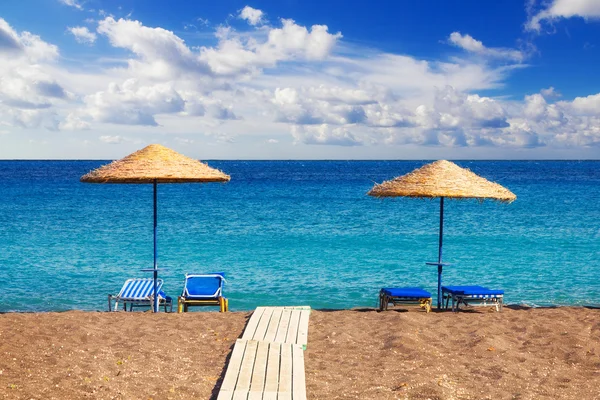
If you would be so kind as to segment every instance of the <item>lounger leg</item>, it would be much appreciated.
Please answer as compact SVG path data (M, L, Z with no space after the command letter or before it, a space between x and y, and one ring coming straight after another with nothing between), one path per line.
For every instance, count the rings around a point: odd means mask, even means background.
M382 309L385 311L387 311L389 307L389 303L391 299L386 295L384 293L383 298Z

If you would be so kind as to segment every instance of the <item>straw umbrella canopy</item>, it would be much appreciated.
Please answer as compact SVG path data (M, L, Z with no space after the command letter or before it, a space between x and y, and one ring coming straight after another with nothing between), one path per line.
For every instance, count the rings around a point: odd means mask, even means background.
M442 269L445 264L442 261L443 225L444 198L463 199L477 199L481 201L489 199L505 203L510 203L516 199L516 195L502 186L477 175L469 170L445 160L439 160L417 169L407 174L375 185L367 194L376 197L399 197L440 198L440 216L438 261L426 264L438 266L438 309L441 308L441 281Z
M158 312L157 285L158 274L157 253L157 183L226 182L230 180L230 176L199 161L185 156L175 151L158 144L152 144L124 158L103 166L84 175L80 180L85 183L122 184L153 184L154 192L154 264L152 269L144 269L154 273L154 292L155 296L154 307L154 312Z

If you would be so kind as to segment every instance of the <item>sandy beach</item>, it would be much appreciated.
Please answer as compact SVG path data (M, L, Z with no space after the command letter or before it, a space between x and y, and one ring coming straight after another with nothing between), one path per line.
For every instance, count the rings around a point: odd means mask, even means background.
M313 311L310 318L308 348L305 352L308 399L600 399L600 310L570 307L529 309L512 307L501 313L486 311L426 314L420 310L378 312L371 310ZM241 335L250 312L173 314L82 312L73 311L61 313L9 313L0 315L0 397L8 399L210 399L216 397L234 341Z

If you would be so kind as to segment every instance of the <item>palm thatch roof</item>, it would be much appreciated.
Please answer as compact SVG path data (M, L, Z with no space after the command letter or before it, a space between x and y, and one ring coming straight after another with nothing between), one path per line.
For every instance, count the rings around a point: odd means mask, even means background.
M513 202L517 196L502 186L477 175L469 170L445 160L441 160L426 165L407 174L374 186L367 194L376 197L410 197L433 198L437 197L460 198L491 199L503 202Z
M155 182L160 183L210 182L225 182L230 180L230 176L199 161L185 156L175 151L158 144L152 144L122 159L103 166L83 176L80 182L95 183L151 183Z

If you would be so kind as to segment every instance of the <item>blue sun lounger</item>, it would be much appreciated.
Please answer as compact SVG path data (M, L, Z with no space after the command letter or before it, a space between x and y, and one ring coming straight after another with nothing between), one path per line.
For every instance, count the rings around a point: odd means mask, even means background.
M387 310L390 303L395 306L399 304L406 305L418 305L426 310L427 313L431 311L432 298L430 293L420 288L414 287L402 287L400 288L381 288L379 296L379 310L382 311Z
M119 301L123 302L123 309L127 312L127 303L130 303L130 311L132 311L134 306L152 306L154 297L153 278L135 278L126 280L118 295L108 295L108 302L109 310L117 311ZM172 298L168 296L161 290L163 283L162 279L158 279L157 284L159 304L164 306L165 312L167 311L167 306L170 306L170 311L172 311ZM114 307L113 309L112 302L114 299Z
M445 307L447 310L449 301L452 300L452 311L457 312L461 303L467 306L490 306L495 307L497 312L502 312L504 290L495 290L480 286L442 286L442 302L446 301Z
M224 312L228 311L228 300L223 295L223 285L225 282L225 272L217 272L219 273L199 274L186 274L184 286L182 294L178 299L178 313L187 312L189 306L220 306L220 312Z

